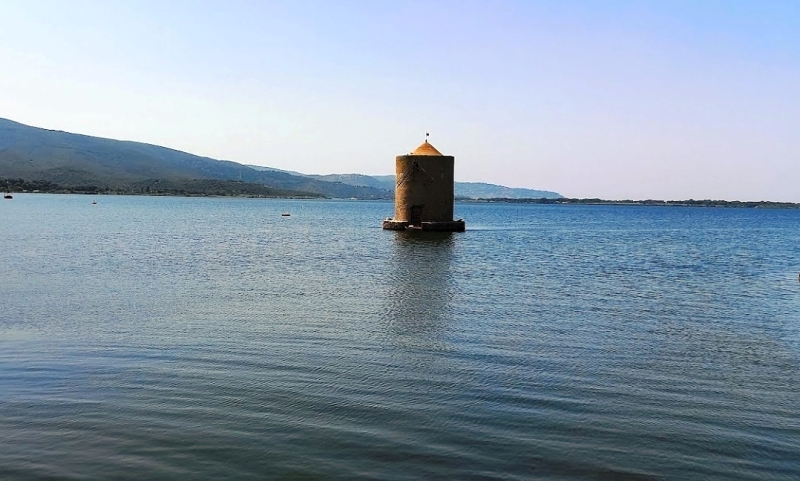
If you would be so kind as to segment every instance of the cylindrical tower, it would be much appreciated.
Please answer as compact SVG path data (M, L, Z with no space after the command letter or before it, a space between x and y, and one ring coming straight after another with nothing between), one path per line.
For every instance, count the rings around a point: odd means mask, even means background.
M411 229L445 231L465 231L464 220L454 220L454 157L443 155L426 141L409 154L396 157L396 170L395 207L394 218L385 220L383 224L384 229L399 230Z

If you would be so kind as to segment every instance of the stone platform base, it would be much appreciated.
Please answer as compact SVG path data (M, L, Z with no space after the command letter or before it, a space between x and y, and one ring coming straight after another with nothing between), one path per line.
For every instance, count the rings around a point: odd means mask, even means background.
M410 230L427 231L450 232L465 232L465 223L463 220L459 220L439 222L423 222L419 225L412 225L407 221L401 221L390 219L383 220L383 229L388 230Z

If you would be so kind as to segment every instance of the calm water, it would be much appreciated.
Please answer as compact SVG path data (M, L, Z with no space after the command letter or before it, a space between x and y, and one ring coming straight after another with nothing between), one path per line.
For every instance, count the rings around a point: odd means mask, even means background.
M439 236L411 236L380 230L380 220L393 212L391 203L100 196L95 206L87 196L19 195L0 204L0 477L4 479L547 479L799 479L800 463L800 211L592 206L457 205L457 216L467 219L467 233Z

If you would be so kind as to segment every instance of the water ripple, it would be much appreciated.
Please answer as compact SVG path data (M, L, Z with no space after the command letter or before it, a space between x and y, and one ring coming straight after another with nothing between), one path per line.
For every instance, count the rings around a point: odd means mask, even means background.
M109 197L95 210L80 196L19 195L0 212L9 240L0 253L5 278L0 291L0 476L4 479L599 479L797 479L800 442L800 254L797 211L578 206L458 205L458 215L475 227L462 234L423 236L381 231L378 221L392 211L388 202Z

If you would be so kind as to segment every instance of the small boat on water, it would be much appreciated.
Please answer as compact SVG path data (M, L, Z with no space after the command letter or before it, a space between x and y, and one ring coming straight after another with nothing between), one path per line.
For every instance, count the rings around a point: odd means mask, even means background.
M289 217L290 215L290 213L285 212L280 215L284 217Z
M13 199L13 197L10 193L6 193L4 196L4 199Z
M96 205L98 203L94 200L92 200L92 205Z

